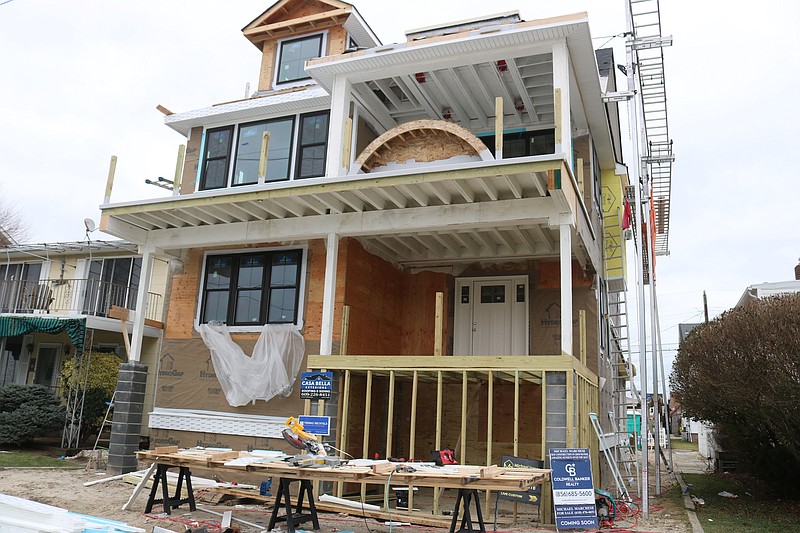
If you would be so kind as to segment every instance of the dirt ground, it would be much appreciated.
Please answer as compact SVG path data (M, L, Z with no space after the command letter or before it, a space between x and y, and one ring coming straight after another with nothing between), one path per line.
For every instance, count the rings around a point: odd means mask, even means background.
M121 480L109 481L85 487L83 483L108 477L104 472L86 473L85 466L77 469L18 468L0 469L0 492L63 508L73 512L122 521L150 532L156 526L179 532L204 525L209 533L218 531L219 517L200 510L189 513L187 504L175 510L169 519L163 513L143 514L148 492L143 492L128 511L121 510L133 492L134 486ZM651 500L651 514L646 522L641 517L619 521L615 532L628 531L663 533L692 533L685 511L676 498L667 496ZM385 533L390 529L381 521L331 513L319 512L321 532ZM270 508L259 505L226 506L222 504L202 503L200 497L197 504L218 513L231 509L234 517L256 525L250 526L236 522L242 533L255 533L266 529ZM520 522L515 525L499 524L497 530L534 531L555 531L554 527L538 526ZM446 529L417 526L394 526L393 531L427 530L441 533ZM492 531L491 517L485 517L488 531ZM310 529L310 522L302 526Z

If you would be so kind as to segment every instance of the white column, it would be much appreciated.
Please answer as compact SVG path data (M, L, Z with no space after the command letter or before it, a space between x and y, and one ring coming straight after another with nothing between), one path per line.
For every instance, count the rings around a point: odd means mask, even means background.
M333 232L328 234L326 241L326 260L325 275L323 297L322 319L320 339L320 355L332 355L333 322L335 305L336 279L336 273L338 261L339 236Z
M560 296L561 300L561 351L572 356L573 350L572 299L572 265L571 242L571 225L563 223L559 225L560 243L560 255L559 253L561 290Z
M133 326L131 344L130 362L140 362L143 336L149 291L153 268L154 250L148 247L142 249L142 263L139 284L136 301L136 310L134 314Z
M346 169L341 162L342 154L343 138L345 121L349 115L351 88L350 81L342 77L337 77L334 81L331 93L331 108L329 122L328 143L326 161L326 176L334 177L346 174Z
M570 60L566 40L561 38L553 44L552 52L553 58L553 77L554 99L554 104L556 111L555 122L556 129L555 148L556 153L563 153L572 169L572 141L570 103Z

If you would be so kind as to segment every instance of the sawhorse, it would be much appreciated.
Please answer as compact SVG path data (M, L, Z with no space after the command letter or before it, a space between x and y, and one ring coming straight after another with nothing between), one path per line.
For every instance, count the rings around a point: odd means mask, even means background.
M467 532L472 533L476 531L473 527L473 523L469 507L471 502L474 502L475 511L477 516L477 524L481 533L486 533L486 530L481 511L478 491L474 489L465 489L461 488L458 493L453 513L453 517L449 533L463 533ZM460 529L456 531L456 526L462 502L464 502L464 510L461 522Z
M269 521L268 530L273 530L276 522L287 521L287 529L289 533L294 533L295 526L310 520L312 521L314 530L319 530L320 528L314 501L312 482L306 479L280 478L279 486L273 510ZM297 502L293 510L290 495L290 484L297 481L300 481L300 489L297 498ZM309 514L304 514L303 509L303 501L307 498L309 509ZM281 506L282 500L286 515L278 517L278 511Z
M174 466L158 463L150 494L145 509L145 513L151 513L153 505L163 503L164 512L170 516L171 510L185 503L189 503L189 511L196 511L195 501L191 483L191 473L188 467L179 466L179 472L176 487L175 495L170 498L167 477L167 471ZM184 481L185 481L188 494L187 498L181 500L181 494ZM162 491L162 499L155 499L160 483Z

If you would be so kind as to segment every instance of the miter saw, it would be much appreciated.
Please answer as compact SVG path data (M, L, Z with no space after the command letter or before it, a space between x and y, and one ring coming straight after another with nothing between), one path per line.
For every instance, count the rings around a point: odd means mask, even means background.
M332 449L330 445L320 442L317 436L305 431L304 425L297 418L289 417L286 421L287 428L283 429L282 435L287 442L295 448L307 451L303 454L298 454L286 460L295 466L307 467L337 466L343 463L342 459L336 456L328 455L328 452Z

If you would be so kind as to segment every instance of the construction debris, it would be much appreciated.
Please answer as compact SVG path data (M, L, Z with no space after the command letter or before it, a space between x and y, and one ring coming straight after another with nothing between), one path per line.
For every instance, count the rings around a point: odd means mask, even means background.
M6 529L20 533L52 532L81 533L88 531L95 533L144 533L145 529L129 526L125 523L106 519L72 513L64 509L17 497L4 494L0 494L0 530Z

